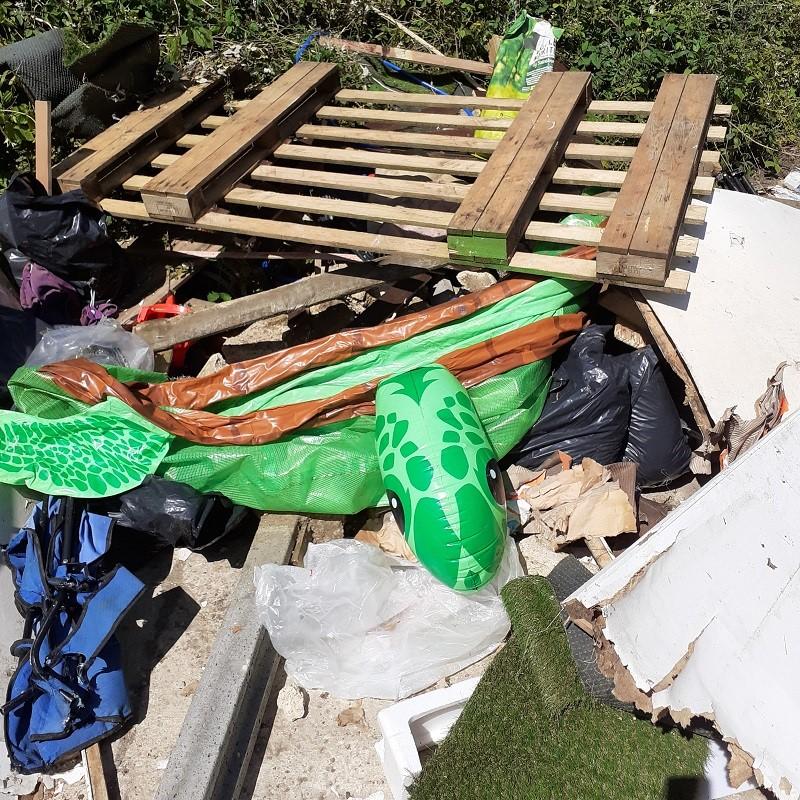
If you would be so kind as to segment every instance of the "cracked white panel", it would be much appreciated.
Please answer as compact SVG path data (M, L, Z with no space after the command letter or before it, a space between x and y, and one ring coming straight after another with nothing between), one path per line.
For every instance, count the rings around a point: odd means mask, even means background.
M708 484L639 542L572 596L586 607L601 607L606 622L605 633L639 688L651 694L654 708L668 707L679 717L682 712L712 718L721 733L751 755L766 784L783 800L800 799L800 754L795 730L800 711L800 489L800 414L793 414L765 439Z

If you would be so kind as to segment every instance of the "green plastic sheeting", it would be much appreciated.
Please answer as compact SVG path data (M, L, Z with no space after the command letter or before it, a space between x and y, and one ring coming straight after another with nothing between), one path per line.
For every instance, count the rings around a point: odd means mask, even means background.
M166 453L172 436L153 425L119 400L110 399L77 415L51 421L12 411L0 411L0 482L26 486L41 493L92 498L112 495L138 486L146 476L152 473Z
M210 446L195 444L163 432L169 448L157 458L141 463L141 478L152 472L190 485L201 492L220 492L235 502L258 509L304 513L351 514L383 502L384 492L375 450L375 417L364 416L320 428L296 432L270 444ZM460 320L408 339L361 353L341 363L313 369L267 389L213 405L207 410L229 416L327 397L368 380L393 375L436 361L439 357L541 319L579 311L581 297L591 284L549 279ZM550 371L549 358L511 370L468 390L498 459L510 450L538 418L546 396ZM90 419L89 407L65 394L46 375L21 367L8 383L17 408L38 418L55 419L71 416L78 425L70 435L78 435L80 419ZM121 381L161 382L165 376L110 367L108 372ZM127 407L120 424L136 419L140 427L152 427ZM124 490L108 485L106 495ZM109 408L107 400L93 409Z

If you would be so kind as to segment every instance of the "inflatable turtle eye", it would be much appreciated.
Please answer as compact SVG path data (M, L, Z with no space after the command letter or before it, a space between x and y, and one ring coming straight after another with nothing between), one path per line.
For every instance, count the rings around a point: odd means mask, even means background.
M405 513L400 499L395 492L387 489L387 495L392 513L397 524L401 534L405 534Z
M501 472L498 462L494 459L490 459L486 467L486 478L488 486L495 501L500 505L504 505L506 500L505 495L505 490Z

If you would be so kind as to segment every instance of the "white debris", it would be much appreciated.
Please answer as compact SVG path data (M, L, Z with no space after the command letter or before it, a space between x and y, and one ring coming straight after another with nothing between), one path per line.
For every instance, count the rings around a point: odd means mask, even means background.
M302 688L291 680L287 680L286 684L280 691L277 698L277 706L289 720L294 721L304 718L307 712L307 707L308 695Z

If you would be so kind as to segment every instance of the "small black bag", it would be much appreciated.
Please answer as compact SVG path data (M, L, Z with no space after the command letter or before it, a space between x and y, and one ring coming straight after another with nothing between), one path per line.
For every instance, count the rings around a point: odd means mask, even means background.
M101 209L89 200L81 190L75 190L59 195L49 196L40 182L30 173L18 173L13 176L6 191L0 197L0 239L6 246L17 249L29 259L80 288L88 286L90 281L101 299L113 298L121 285L123 256L121 248L108 233Z

